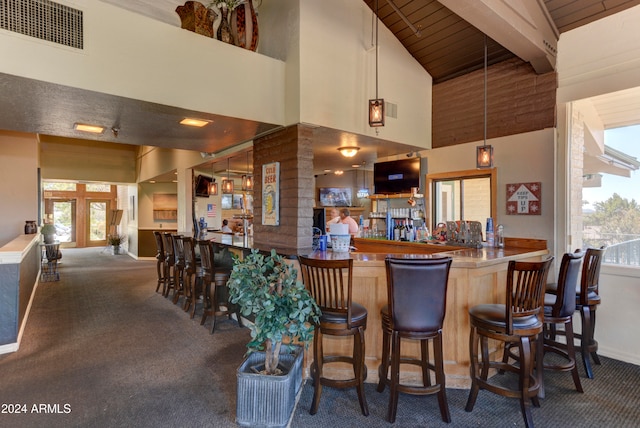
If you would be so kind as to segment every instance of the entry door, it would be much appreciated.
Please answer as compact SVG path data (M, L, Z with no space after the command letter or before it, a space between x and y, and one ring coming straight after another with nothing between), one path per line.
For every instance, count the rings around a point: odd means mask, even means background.
M94 200L96 199L86 201L86 216L87 220L86 239L86 246L106 246L107 242L108 228L108 214L110 211L110 200Z
M76 199L71 199L69 200L53 200L52 206L53 222L56 228L56 239L62 244L67 244L67 246L76 242Z

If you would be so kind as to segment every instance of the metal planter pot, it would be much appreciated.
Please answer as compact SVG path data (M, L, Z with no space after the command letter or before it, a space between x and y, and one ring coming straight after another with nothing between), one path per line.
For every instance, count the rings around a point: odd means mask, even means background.
M281 376L271 376L259 374L252 371L251 367L263 364L265 359L265 352L254 352L247 356L237 371L237 396L236 421L239 426L262 427L286 427L294 408L297 395L302 385L302 373L303 353L302 348L298 348L292 353L281 354L279 366L288 372Z

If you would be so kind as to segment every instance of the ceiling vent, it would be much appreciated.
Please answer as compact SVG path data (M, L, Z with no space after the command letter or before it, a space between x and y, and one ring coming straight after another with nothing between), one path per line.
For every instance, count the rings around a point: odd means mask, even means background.
M83 11L47 0L0 0L0 29L6 30L43 40L78 49L83 49Z

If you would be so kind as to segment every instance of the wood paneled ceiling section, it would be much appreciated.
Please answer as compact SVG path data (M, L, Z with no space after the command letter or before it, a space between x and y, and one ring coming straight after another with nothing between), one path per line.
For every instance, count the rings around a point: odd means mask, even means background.
M390 4L388 0L378 0L379 16L382 22L396 37L433 78L434 84L457 77L482 68L484 64L484 34L472 25L435 0L393 0L393 3L417 30L422 34L419 38ZM526 0L542 2L554 24L560 33L570 30L640 4L640 0ZM488 64L491 65L516 56L495 41L488 35ZM376 0L363 0L374 11Z

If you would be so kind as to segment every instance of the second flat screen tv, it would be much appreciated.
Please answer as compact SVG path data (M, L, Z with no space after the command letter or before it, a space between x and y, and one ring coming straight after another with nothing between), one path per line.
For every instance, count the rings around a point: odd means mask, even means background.
M420 175L420 158L414 158L410 159L403 159L392 161L374 163L374 188L375 194L387 194L410 193L412 187L419 187Z

